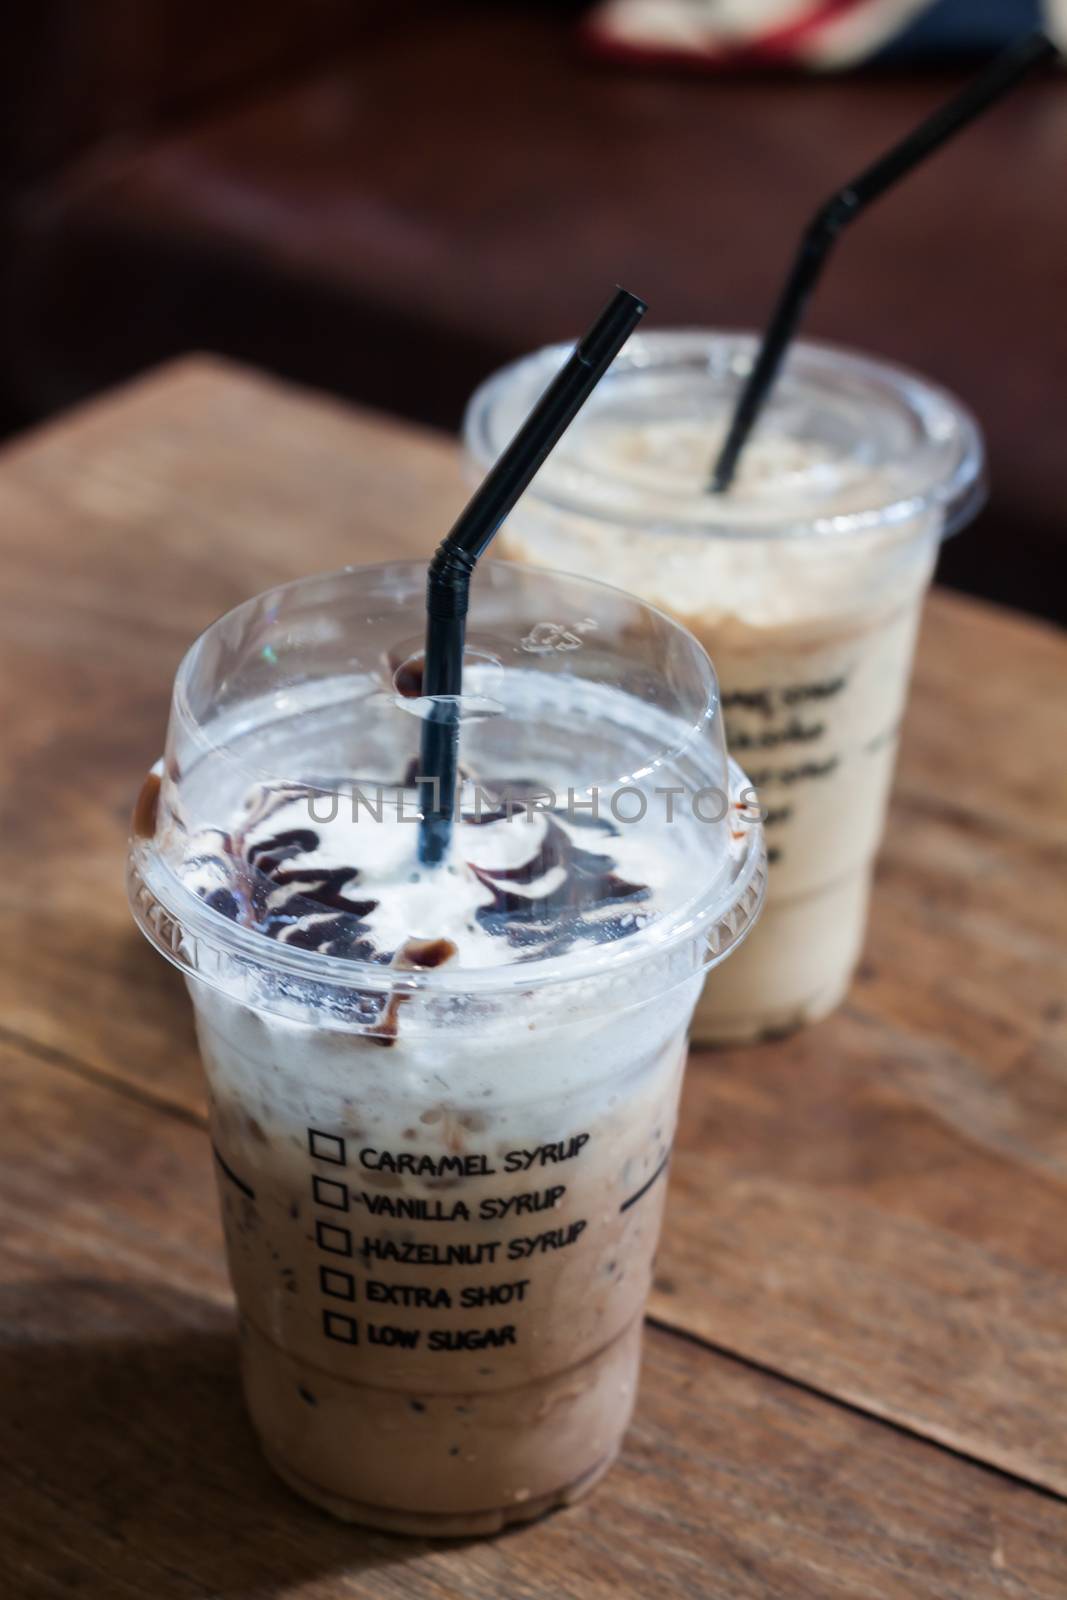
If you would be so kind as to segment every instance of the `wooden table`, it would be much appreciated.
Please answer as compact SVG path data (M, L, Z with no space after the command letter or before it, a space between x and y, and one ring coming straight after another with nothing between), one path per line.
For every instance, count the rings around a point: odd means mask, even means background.
M214 614L266 585L318 567L428 551L463 497L451 442L199 359L178 364L10 446L0 458L5 799L0 996L5 1089L0 1128L0 1486L0 1592L6 1597L346 1597L780 1597L790 1599L1067 1596L1067 1086L1063 927L1067 641L1037 624L939 592L930 602L866 960L848 1003L832 1020L782 1043L693 1058L688 1076L638 1412L623 1460L593 1499L528 1529L470 1546L409 1543L338 1526L293 1498L264 1466L243 1417L191 1019L180 981L132 929L121 886L126 816L143 772L161 748L170 677L186 644Z

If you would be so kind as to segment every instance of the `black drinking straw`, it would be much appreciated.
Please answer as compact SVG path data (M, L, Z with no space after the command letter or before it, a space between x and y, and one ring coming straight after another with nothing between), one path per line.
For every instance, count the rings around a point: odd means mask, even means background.
M419 857L424 864L437 865L446 855L451 833L458 768L459 717L456 699L461 693L463 656L470 581L474 566L525 489L613 361L647 308L644 302L620 287L547 389L437 549L428 570L426 639L422 694L434 698L423 723L419 775L420 818Z
M1037 64L1056 58L1058 50L1042 32L1034 32L1014 42L966 87L820 207L807 226L763 338L758 357L740 395L726 440L714 465L711 481L712 492L723 493L731 485L742 450L775 382L787 350L837 238L850 222L912 169L1006 93Z

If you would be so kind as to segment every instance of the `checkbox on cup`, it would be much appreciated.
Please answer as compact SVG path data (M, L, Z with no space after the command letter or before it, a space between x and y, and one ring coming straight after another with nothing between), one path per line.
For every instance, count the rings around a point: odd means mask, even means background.
M316 1159L338 1165L346 1165L345 1139L308 1128L308 1143L311 1156Z
M312 1179L313 1196L316 1203L327 1208L347 1212L349 1208L349 1194L346 1185L337 1181L323 1178L316 1175Z
M343 1314L327 1310L323 1314L323 1330L327 1338L340 1342L352 1345L358 1344L358 1324L356 1320Z
M320 1291L325 1295L350 1302L356 1300L356 1287L353 1275L338 1269L333 1269L320 1265L319 1270Z
M352 1256L352 1236L350 1230L319 1221L316 1224L316 1240L320 1249L326 1252L348 1257Z

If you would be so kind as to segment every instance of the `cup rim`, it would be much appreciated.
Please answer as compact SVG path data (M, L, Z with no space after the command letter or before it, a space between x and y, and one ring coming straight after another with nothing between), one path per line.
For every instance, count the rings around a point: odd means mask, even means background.
M949 471L935 472L911 494L871 499L869 504L844 512L803 515L767 511L731 522L729 500L709 494L693 498L698 516L672 515L668 505L651 517L647 509L601 498L553 481L550 470L542 469L527 492L531 499L556 511L632 526L647 534L756 543L806 539L854 541L921 522L934 513L942 517L941 537L947 537L972 520L987 499L984 439L975 415L952 393L905 366L830 342L798 339L790 350L786 368L806 370L813 378L837 372L866 387L871 395L903 404L922 425L928 449L939 442L938 432L949 419L959 438ZM640 331L630 338L613 367L614 375L669 368L701 352L727 359L740 375L750 367L761 337L754 331L691 327ZM555 343L529 353L495 371L475 390L464 413L463 436L469 455L481 473L492 465L507 439L493 436L494 411L513 383L538 374L538 383L530 386L532 399L570 354L571 346Z
M127 885L133 917L147 938L174 966L211 984L212 969L229 962L286 975L295 980L343 991L478 997L589 981L630 970L635 962L657 960L690 941L705 941L707 948L693 972L717 964L747 934L763 902L767 860L759 821L744 826L744 849L734 841L727 872L718 873L711 886L664 912L645 928L625 938L525 964L402 971L378 963L333 956L268 939L263 933L230 920L197 896L151 839L131 832L127 865ZM214 618L187 648L175 676L171 713L181 718L184 736L193 734L198 748L218 756L221 747L206 737L189 703L187 684L205 640L249 611L303 587L358 577L372 584L394 574L425 581L425 562L406 560L343 567L298 578L252 596ZM678 756L689 747L720 708L718 680L706 649L675 617L653 604L601 580L494 560L486 568L520 576L527 583L562 581L583 590L607 590L657 617L669 632L684 636L703 672L703 708L669 756ZM730 798L753 792L741 767L727 755ZM162 757L151 770L163 782L167 781ZM656 763L669 759L667 751L659 751ZM231 989L219 976L216 986Z

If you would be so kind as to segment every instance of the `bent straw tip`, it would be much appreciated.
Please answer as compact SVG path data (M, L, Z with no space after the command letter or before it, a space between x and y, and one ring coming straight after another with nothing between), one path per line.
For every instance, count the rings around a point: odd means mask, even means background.
M615 293L594 325L576 347L576 356L587 367L598 369L612 360L623 342L647 311L647 303L621 286L617 286Z

